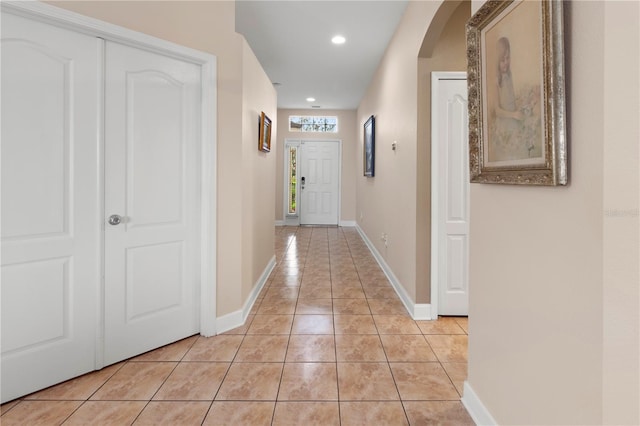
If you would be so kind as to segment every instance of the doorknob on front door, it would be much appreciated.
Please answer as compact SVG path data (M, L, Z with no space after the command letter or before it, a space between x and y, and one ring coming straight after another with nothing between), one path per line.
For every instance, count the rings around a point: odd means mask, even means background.
M108 220L108 223L113 226L120 224L122 221L122 217L116 214L112 215L111 215Z
M305 177L301 177L301 181L302 189L304 189L305 181Z

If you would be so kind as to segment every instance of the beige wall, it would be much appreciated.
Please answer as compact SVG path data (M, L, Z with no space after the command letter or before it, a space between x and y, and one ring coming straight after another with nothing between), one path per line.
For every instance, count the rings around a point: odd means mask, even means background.
M362 160L360 156L362 151L358 151L359 147L356 137L356 110L344 110L304 109L300 110L280 109L278 113L278 131L277 145L278 149L276 171L276 184L275 218L280 221L284 219L284 141L288 139L300 140L302 139L331 140L342 140L342 159L341 182L340 221L355 221L356 217L355 208L355 193L356 169L355 164ZM290 115L334 116L338 117L338 133L312 133L290 132L288 121Z
M252 200L252 209L245 213L246 191L252 191L253 187L244 188L237 180L241 169L249 172L240 177L243 181L252 182L269 174L275 156L269 156L261 168L245 170L245 164L254 162L256 153L249 153L244 147L251 144L252 134L247 135L243 124L247 119L244 112L275 104L275 92L268 93L273 87L263 88L266 78L259 77L255 62L250 60L243 37L235 32L235 3L231 1L79 1L62 2L54 1L50 3L79 13L192 48L217 55L217 176L218 180L217 197L218 240L217 245L217 315L221 316L241 308L246 298L246 281L254 278L257 270L263 269L266 265L257 265L273 255L273 247L267 248L264 243L255 248L245 235L244 225L250 222L263 223L257 216L266 212L272 225L273 201L265 201L266 197ZM249 85L252 90L259 86L263 94L254 98L247 98L247 102L256 102L261 105L243 105L243 91ZM243 80L245 72L259 80L246 84ZM248 251L255 251L249 265L244 259ZM274 188L265 186L264 191L272 193L271 198L275 197ZM272 101L266 102L268 97L273 97ZM242 65L247 63L248 71Z
M242 300L246 300L255 284L274 255L274 220L275 188L274 188L276 160L280 152L274 143L270 153L258 151L258 119L263 111L272 121L272 139L277 141L277 102L275 90L246 41L243 40L243 158L241 169L237 170L235 176L236 183L231 185L237 190L242 189L243 198L242 209L242 237L243 241L242 254Z
M602 3L580 2L569 6L567 25L567 81L570 146L570 183L569 187L546 188L479 184L471 184L470 293L469 382L499 424L597 424L601 418L602 354L602 212L603 86L603 46Z
M640 424L639 393L639 240L638 212L640 188L638 170L639 110L639 4L635 2L565 2L568 125L571 182L568 187L550 188L471 184L470 312L469 384L499 424ZM435 11L442 2L411 2L358 110L358 142L362 137L361 125L371 113L377 117L376 178L364 179L360 163L356 177L358 222L415 301L426 300L419 277L429 272L420 269L421 236L430 205L423 189L429 188L429 171L418 166L428 160L428 147L418 141L428 140L429 124L421 119L428 114L428 67L441 66L434 60L439 48L434 48L431 61L417 56L431 50L419 43L437 40L443 25ZM389 233L389 246L386 250L378 237L382 231ZM394 154L390 149L391 141L398 140L399 149ZM472 8L475 12L483 2L474 0ZM426 31L435 16L434 32ZM447 64L461 66L453 56Z
M416 303L430 303L431 299L430 267L431 253L431 142L431 72L438 71L466 71L466 49L465 26L470 16L470 1L462 1L452 13L438 37L435 37L428 49L425 42L422 47L420 55L430 55L418 58L418 141L417 145L416 236Z
M466 68L464 25L468 19L470 7L468 2L450 1L442 9L439 2L428 2L412 1L409 5L358 110L358 149L362 150L362 124L371 115L376 115L376 177L362 178L362 165L358 165L357 182L357 210L358 224L388 264L411 299L420 304L430 302L430 100L430 71L460 71ZM427 35L430 23L435 20L438 28ZM388 234L387 248L379 238L382 233ZM391 148L392 141L397 141L398 149L394 152Z
M542 188L471 184L471 204L469 384L499 424L638 424L639 378L638 327L638 111L639 39L638 2L567 2L565 11L568 127L570 150L570 185L562 188ZM481 2L474 2L475 11Z
M606 3L604 9L605 43L604 64L604 109L607 113L604 118L604 238L603 339L603 424L640 424L640 264L639 223L640 191L639 187L640 107L640 3L636 2Z
M356 213L358 224L388 264L411 299L416 302L416 252L417 190L418 160L417 156L418 134L418 54L429 24L438 8L439 2L416 2L410 2L357 111L358 141L358 150L362 151L363 123L373 114L376 118L375 176L370 178L363 177L362 162L357 162L356 183ZM380 238L382 232L388 235L387 248ZM391 144L397 140L397 151L392 151Z
M540 188L472 184L471 224L469 384L499 424L640 424L639 402L639 252L638 199L640 192L638 169L639 57L638 2L575 2L566 2L567 101L568 105L571 183L565 188ZM248 237L244 226L251 224L254 231L274 221L276 207L255 183L247 189L237 183L240 170L242 183L275 178L274 165L283 152L277 148L269 155L258 154L250 147L256 139L250 132L252 110L273 108L270 95L240 36L235 33L233 2L55 2L65 8L207 52L218 56L218 315L238 310L272 249L258 240L266 236ZM418 165L420 128L419 75L418 53L440 2L411 2L356 115L355 159L356 219L412 297L417 301L418 223L423 220L417 192L426 183ZM362 178L362 123L372 114L377 118L376 178ZM377 238L382 231L390 236L387 250ZM275 200L275 189L266 184L263 188ZM257 89L260 94L243 96L244 91ZM483 2L475 0L471 8L476 11ZM393 140L398 141L398 151L390 151ZM251 261L242 260L251 246ZM245 212L248 202L255 214ZM266 211L267 220L257 216Z

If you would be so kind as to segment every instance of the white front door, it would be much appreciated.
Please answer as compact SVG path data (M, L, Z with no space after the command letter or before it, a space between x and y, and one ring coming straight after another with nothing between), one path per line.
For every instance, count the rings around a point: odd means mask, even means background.
M432 80L432 113L433 121L432 154L433 158L432 165L432 213L434 220L433 228L432 267L434 271L432 286L437 286L436 310L438 315L468 315L469 194L468 135L467 88L465 73L434 73Z
M340 141L301 141L300 146L300 179L299 183L300 189L300 225L338 225L339 217L340 160Z
M1 390L3 402L95 369L98 286L100 275L100 203L96 196L99 191L97 124L99 84L95 77L99 62L99 39L30 20L3 12L1 24L2 123L1 138L1 218L2 263L1 274L1 327L2 369Z
M200 241L199 230L200 171L199 160L201 83L200 66L115 43L106 42L105 98L105 256L105 364L110 364L199 332Z

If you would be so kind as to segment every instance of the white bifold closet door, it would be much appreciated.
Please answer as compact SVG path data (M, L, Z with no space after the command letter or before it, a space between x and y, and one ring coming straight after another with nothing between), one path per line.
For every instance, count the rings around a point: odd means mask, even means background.
M1 300L2 401L7 401L199 332L200 163L201 66L147 51L129 47L3 12L2 17L2 263Z

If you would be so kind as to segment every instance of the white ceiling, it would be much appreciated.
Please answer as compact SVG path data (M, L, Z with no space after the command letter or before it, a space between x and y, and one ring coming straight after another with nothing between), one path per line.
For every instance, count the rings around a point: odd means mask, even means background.
M357 108L407 5L407 0L377 1L360 0L356 1L305 1L236 0L236 31L244 35L272 82L277 84L278 108L309 108L319 106L323 109L353 109ZM331 43L331 38L338 33L346 38L346 43L338 46ZM307 102L306 97L314 97L316 102Z

